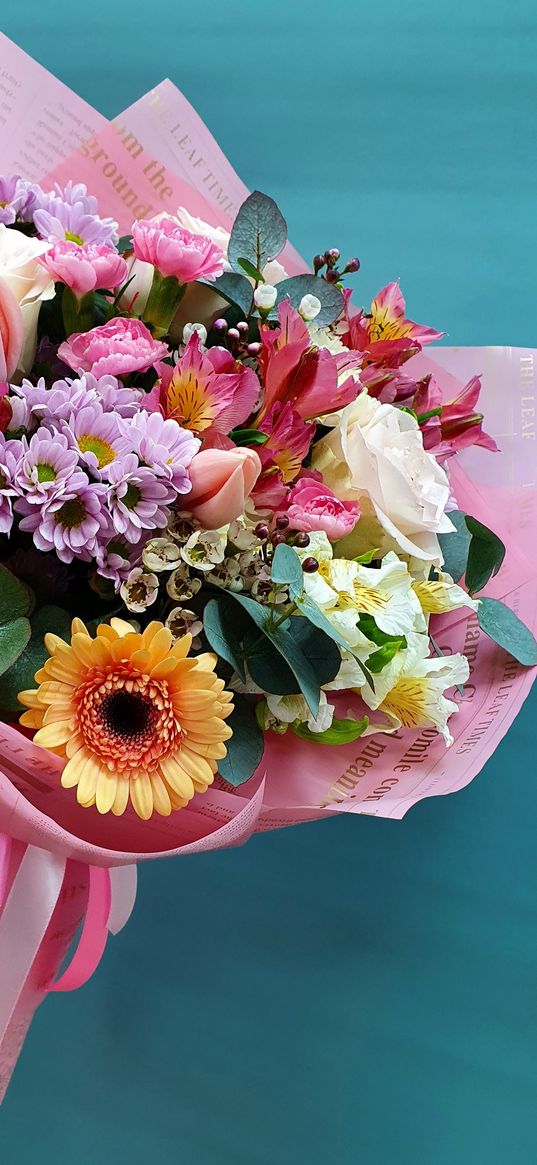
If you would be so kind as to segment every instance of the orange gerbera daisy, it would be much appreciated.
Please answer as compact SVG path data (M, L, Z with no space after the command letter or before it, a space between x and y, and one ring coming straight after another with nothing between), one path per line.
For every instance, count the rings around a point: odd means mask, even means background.
M233 733L225 721L233 709L232 697L214 671L216 656L208 652L190 658L191 635L186 635L173 644L171 632L161 622L151 622L142 633L135 632L129 623L114 617L110 626L101 624L94 639L80 619L73 620L70 644L53 634L44 636L49 658L35 677L39 688L19 693L19 700L30 709L21 716L21 724L38 729L33 741L68 759L60 779L65 788L77 787L77 802L86 807L95 805L100 813L124 814L130 800L138 816L147 821L154 811L165 816L187 804L196 792L204 792L213 780L218 760L226 756L225 742Z

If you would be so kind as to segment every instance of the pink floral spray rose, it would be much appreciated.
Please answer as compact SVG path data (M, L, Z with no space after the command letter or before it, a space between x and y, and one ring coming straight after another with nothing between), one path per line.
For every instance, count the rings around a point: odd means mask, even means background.
M286 502L284 511L288 517L291 528L309 533L315 531L324 531L331 542L337 541L352 531L360 515L360 510L357 503L350 501L340 501L331 489L315 476L303 476L291 489Z
M145 324L138 320L118 317L101 326L86 332L72 334L58 349L58 357L75 371L92 372L97 378L107 374L123 376L135 371L147 371L156 361L161 360L169 354L167 345L154 339Z
M196 234L180 226L175 219L165 217L152 220L139 220L133 226L133 246L135 258L154 267L153 279L144 314L145 319L150 323L156 335L163 335L167 333L188 284L198 280L213 281L223 273L225 260L221 248L205 236Z

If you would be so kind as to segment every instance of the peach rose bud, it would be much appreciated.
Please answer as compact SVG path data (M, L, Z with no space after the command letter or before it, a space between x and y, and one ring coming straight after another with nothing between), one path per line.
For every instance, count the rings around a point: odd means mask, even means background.
M200 451L193 459L188 471L192 482L192 492L185 497L185 506L206 529L214 530L234 521L244 512L246 500L250 494L261 471L261 462L256 452L248 448L224 449L213 448Z

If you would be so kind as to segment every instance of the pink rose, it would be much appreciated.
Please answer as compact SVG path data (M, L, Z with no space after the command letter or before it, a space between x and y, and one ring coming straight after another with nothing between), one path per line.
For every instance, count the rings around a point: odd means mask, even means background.
M224 271L224 257L221 249L205 236L193 233L180 226L173 218L164 218L153 220L138 220L133 226L133 248L136 259L153 265L163 277L174 276L182 285L202 279L213 281Z
M78 299L97 289L113 290L126 281L128 269L126 262L112 246L87 243L80 245L67 241L59 241L40 260L54 280L66 284Z
M244 512L246 502L261 471L261 462L256 452L248 448L236 448L230 449L211 448L200 451L193 459L188 470L192 485L192 491L185 499L185 506L205 528L213 530L232 522Z
M119 376L123 376L136 371L147 371L156 361L170 355L166 343L154 340L148 328L140 320L117 317L102 326L94 328L87 332L72 334L58 349L58 357L76 371L91 372L97 377L109 374Z
M312 476L303 476L293 487L288 496L284 512L288 516L291 529L308 532L317 531L324 531L329 539L334 542L349 534L354 527L360 515L358 503L339 500L333 492L321 481Z
M21 355L24 339L24 327L22 311L13 293L7 283L0 279L0 382L7 381L11 378L17 367Z

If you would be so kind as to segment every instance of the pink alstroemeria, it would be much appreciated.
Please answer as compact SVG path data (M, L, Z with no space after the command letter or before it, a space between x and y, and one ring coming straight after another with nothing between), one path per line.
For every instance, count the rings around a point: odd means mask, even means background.
M432 376L425 378L419 385L413 401L413 408L417 415L425 418L421 426L423 437L424 447L441 462L461 450L473 445L478 445L491 451L498 451L498 446L492 437L484 432L482 427L483 415L475 411L481 389L481 376L474 376L454 399L444 403L439 385ZM431 412L436 415L426 416Z
M194 332L186 345L182 355L173 367L164 363L156 364L160 380L151 395L151 404L156 403L166 418L173 418L184 428L210 441L216 433L227 434L249 417L260 395L260 383L254 371L235 360L227 350L216 346L208 350L203 349L198 332Z
M264 417L276 403L289 404L303 420L314 418L324 413L336 411L355 399L358 389L356 381L352 376L344 377L350 362L348 351L335 356L327 349L313 346L307 326L288 301L283 301L278 307L279 328L274 329L267 325L261 326L262 351L260 355L260 363L264 386L264 400L260 416Z
M349 318L348 331L343 338L348 347L362 352L366 361L381 365L396 367L418 351L426 344L439 340L444 334L424 325L420 325L406 317L406 304L398 282L392 282L382 289L372 301L370 313L361 312Z
M289 403L283 404L276 402L262 420L259 425L260 430L268 435L268 441L262 446L255 447L261 461L262 471L253 492L257 508L274 508L283 506L288 494L288 485L297 478L316 431L316 423L304 421Z

